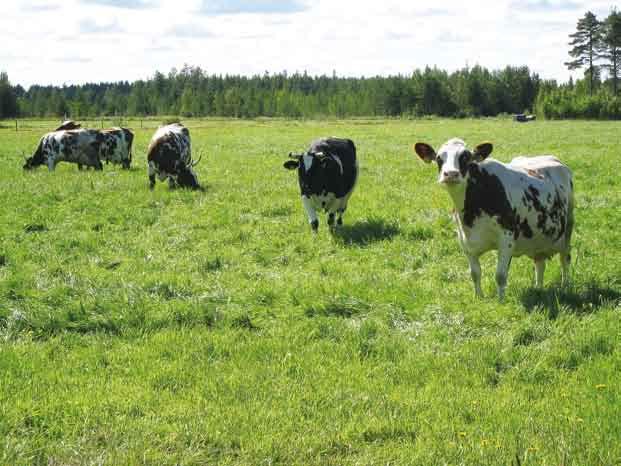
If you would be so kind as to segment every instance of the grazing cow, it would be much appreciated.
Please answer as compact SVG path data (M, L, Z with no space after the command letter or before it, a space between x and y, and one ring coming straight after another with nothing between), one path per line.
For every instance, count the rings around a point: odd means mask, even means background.
M170 188L181 187L196 189L202 189L199 184L193 168L200 160L193 162L191 155L191 143L189 130L180 123L175 123L158 128L152 138L148 147L147 154L149 185L150 189L154 188L156 176L162 181L168 178Z
M128 169L130 168L132 152L132 145L134 136L132 132L125 128L116 127L109 129L101 130L102 138L102 142L100 146L100 158L102 161L111 162L114 164L121 164L123 168Z
M570 242L573 226L573 183L570 169L553 156L518 157L506 164L488 157L493 148L491 143L480 144L471 152L461 139L451 139L436 152L429 144L419 142L413 147L421 159L428 163L436 160L439 170L439 183L445 187L451 197L455 209L454 218L458 227L458 239L468 259L476 296L482 296L479 256L490 250L498 250L496 280L499 298L504 298L511 257L526 255L534 260L536 286L542 287L546 259L560 252L563 284L569 279L570 253Z
M330 228L334 228L335 216L337 225L342 225L342 217L347 208L347 204L356 183L358 174L358 163L356 157L356 149L354 143L350 139L328 138L322 138L313 142L307 152L300 154L289 154L290 160L286 161L283 166L290 170L297 169L302 202L307 214L312 230L317 232L319 223L316 210L321 209L328 213L328 224Z
M37 148L33 156L27 159L23 169L32 169L44 164L48 166L49 171L53 171L56 165L61 161L76 163L81 170L82 166L93 167L97 170L102 170L102 165L99 156L99 148L103 137L97 130L76 129L78 130L64 130L51 132L44 135L40 140Z

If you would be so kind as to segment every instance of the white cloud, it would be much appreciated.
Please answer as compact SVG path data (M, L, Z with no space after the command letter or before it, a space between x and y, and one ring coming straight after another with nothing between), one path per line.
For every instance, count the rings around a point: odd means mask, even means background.
M488 0L456 3L449 0L410 2L387 0L380 2L361 2L357 0L108 0L26 0L21 2L3 2L0 18L0 40L4 51L1 64L14 84L55 84L146 79L157 70L167 73L172 67L180 68L184 63L199 66L209 73L254 74L287 70L329 75L335 70L339 75L364 76L411 73L413 69L432 65L451 71L476 63L494 70L510 65L527 65L542 77L566 80L570 75L562 63L568 59L568 34L574 31L577 20L589 9L602 18L610 11L609 0L570 1L550 0Z

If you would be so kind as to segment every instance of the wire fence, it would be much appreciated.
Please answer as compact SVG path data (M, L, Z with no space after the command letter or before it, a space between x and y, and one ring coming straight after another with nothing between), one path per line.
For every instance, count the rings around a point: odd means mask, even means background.
M238 121L230 118L188 118L166 117L93 117L75 119L75 122L81 124L82 128L99 129L114 127L123 127L135 130L145 129L153 130L164 124L175 122L181 122L187 127L191 129L209 127L223 121ZM47 118L24 118L26 119L0 120L0 130L49 132L57 128L65 120L61 119Z

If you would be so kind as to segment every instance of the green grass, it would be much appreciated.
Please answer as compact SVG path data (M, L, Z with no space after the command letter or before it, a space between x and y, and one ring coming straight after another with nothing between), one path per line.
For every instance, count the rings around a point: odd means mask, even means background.
M310 122L189 120L195 150L206 151L197 173L207 192L170 191L164 182L150 193L143 154L153 129L136 130L134 166L129 172L107 165L103 172L79 172L74 165L60 164L56 172L22 172L21 152L32 153L42 131L0 129L0 464L352 465L357 464L619 464L621 460L621 180L619 176L620 122L539 122L523 125L501 120L343 121ZM577 202L572 288L561 289L558 260L549 263L544 290L532 289L532 264L526 257L512 261L505 303L494 298L495 253L482 260L485 299L475 299L466 260L457 243L447 194L435 183L436 169L419 161L410 146L421 139L436 146L457 135L473 145L489 139L495 146L494 156L505 161L519 154L555 153L574 170ZM330 236L323 217L318 236L312 236L299 199L295 175L281 167L289 152L304 149L315 136L350 136L357 144L362 173L340 233Z

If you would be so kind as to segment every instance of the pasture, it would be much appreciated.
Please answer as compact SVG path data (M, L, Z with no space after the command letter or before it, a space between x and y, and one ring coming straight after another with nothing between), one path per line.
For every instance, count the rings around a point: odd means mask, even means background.
M55 171L22 172L22 151L31 155L43 130L16 131L11 121L0 132L0 464L366 465L449 464L619 464L621 460L621 205L620 122L536 122L523 125L506 120L429 120L278 121L188 120L195 155L205 152L196 170L206 192L170 191L164 182L149 191L144 156L153 128L135 128L133 169L126 171L108 164L102 172L78 172L76 165L60 164ZM506 161L519 154L556 154L574 170L576 206L571 287L561 289L558 259L549 262L543 291L532 288L533 265L526 257L512 260L505 302L495 299L495 252L482 257L484 299L475 299L466 259L456 240L449 197L436 183L437 168L421 162L411 149L416 140L438 145L457 135L471 146L487 140L494 144L493 157ZM349 137L356 142L361 172L340 232L331 236L322 215L318 235L312 234L301 204L295 174L281 167L289 152L304 150L314 137L330 135Z

